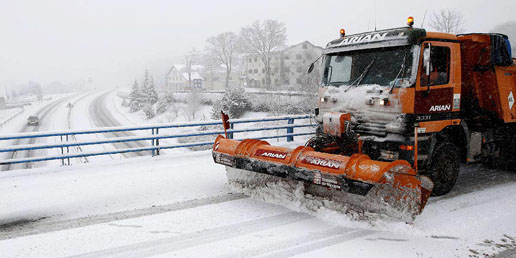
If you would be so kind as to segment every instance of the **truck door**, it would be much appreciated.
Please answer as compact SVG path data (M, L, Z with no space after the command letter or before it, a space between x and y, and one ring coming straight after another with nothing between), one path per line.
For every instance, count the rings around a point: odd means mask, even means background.
M435 41L427 41L422 44L415 95L414 110L416 121L423 130L428 133L440 131L448 125L455 125L460 123L459 119L461 88L461 63L459 43L455 42Z

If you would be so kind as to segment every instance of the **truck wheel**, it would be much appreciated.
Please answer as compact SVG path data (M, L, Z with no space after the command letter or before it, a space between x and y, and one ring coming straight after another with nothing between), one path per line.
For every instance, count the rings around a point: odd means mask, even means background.
M432 192L432 196L440 196L445 194L449 192L453 187L457 179L460 169L460 158L459 149L453 144L449 142L440 142L435 147L430 159L428 163L428 175L433 182L434 183L434 187Z

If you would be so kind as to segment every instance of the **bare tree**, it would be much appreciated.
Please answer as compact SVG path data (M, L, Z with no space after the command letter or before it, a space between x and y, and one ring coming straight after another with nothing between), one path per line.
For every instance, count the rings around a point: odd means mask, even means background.
M188 75L189 85L191 89L192 87L192 67L197 58L197 52L194 47L192 50L185 55L185 70Z
M214 56L212 52L208 49L206 49L200 60L203 67L203 74L201 74L207 78L209 78L210 88L214 89L214 81L215 71L220 67L220 63L218 59L218 57Z
M262 22L256 21L250 25L241 29L240 36L243 48L249 53L259 56L265 67L265 85L267 89L270 89L271 81L271 53L276 50L277 50L285 45L286 37L286 28L284 23L276 20L266 20Z
M441 9L441 10L433 12L430 18L430 27L440 32L450 33L454 34L458 34L464 32L464 28L462 27L464 20L463 14L459 11L452 9Z
M225 32L216 36L208 38L207 42L209 43L209 49L217 58L220 62L222 64L226 67L226 73L225 88L228 89L229 85L229 81L232 70L232 66L234 57L237 47L237 35L232 32Z
M492 32L501 33L507 35L511 43L512 51L512 56L515 57L516 55L516 21L508 21L510 22L503 23L498 25L493 28Z

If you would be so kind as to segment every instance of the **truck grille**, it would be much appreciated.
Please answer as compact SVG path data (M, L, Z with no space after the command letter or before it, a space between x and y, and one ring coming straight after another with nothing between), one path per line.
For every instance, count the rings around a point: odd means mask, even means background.
M373 122L362 120L358 120L358 124L354 129L355 132L360 134L363 135L368 135L385 136L387 135L386 128L387 122Z

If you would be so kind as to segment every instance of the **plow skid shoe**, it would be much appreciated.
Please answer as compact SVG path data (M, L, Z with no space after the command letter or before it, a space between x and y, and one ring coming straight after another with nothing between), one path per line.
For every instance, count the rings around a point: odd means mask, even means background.
M408 162L403 160L389 162L375 161L370 159L367 155L357 154L347 156L317 152L311 148L302 146L293 149L271 146L265 141L250 139L240 141L227 139L222 136L218 136L213 146L213 158L215 162L228 167L228 178L232 184L236 184L248 189L266 188L273 183L287 184L301 182L303 192L320 198L320 202L329 201L330 207L324 207L343 211L342 205L358 211L378 213L406 221L412 221L416 215L421 213L432 191L433 184L429 178L417 175ZM299 191L292 186L292 191Z

